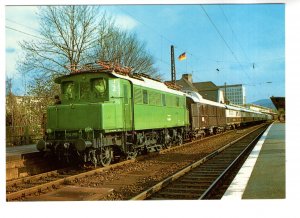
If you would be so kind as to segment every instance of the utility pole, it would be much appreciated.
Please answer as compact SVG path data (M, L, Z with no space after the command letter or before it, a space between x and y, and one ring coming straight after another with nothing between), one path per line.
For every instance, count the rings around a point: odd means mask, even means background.
M176 84L176 71L175 66L174 51L174 47L175 46L171 45L171 79L172 83Z
M225 98L224 101L225 99L225 104L228 104L227 96L227 92L226 87L227 89L226 85L226 81L224 85L225 94Z

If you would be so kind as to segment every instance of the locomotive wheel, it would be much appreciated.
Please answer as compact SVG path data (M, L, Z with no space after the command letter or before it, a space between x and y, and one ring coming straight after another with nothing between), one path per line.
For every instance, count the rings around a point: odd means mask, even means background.
M102 148L101 149L100 154L97 155L98 162L100 162L102 166L107 166L111 163L113 156L112 148L110 146L106 146Z

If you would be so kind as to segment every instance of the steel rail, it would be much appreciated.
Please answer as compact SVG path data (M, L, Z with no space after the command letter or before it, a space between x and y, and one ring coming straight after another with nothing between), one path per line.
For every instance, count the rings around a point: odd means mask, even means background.
M269 124L263 124L265 125L260 125L255 129L245 135L240 137L216 150L198 161L195 162L186 167L169 177L160 182L146 190L137 195L130 199L131 200L143 200L150 197L150 196L159 191L163 188L170 184L174 181L181 177L193 169L199 166L205 162L211 159L229 147L233 144L245 138L256 131L264 126L266 126Z
M200 142L203 142L213 138L215 138L219 136L228 134L234 131L237 131L235 130L230 130L223 132L219 134L208 136L204 137L200 139L196 139L195 141L187 142L181 145L175 146L169 147L171 148L164 149L159 151L159 154L164 154L169 152L172 151L182 148L186 146Z
M58 170L54 170L52 171L51 171L35 175L21 178L10 181L7 181L6 183L6 187L9 187L14 186L19 184L28 182L33 180L37 180L43 178L48 177L50 176L59 174ZM62 168L61 170L63 170Z
M228 134L235 131L236 132L242 131L244 129L231 129L218 134L208 136L204 136L204 137L200 139L196 139L195 141L187 142L181 145L177 145L172 146L169 148L161 150L157 153L161 154L164 154L174 150L182 148L186 146L200 142L202 142L206 141L210 139L217 138L219 136ZM262 123L264 124L259 124L258 127L266 125L266 123Z
M205 199L214 189L221 181L226 175L228 173L232 170L232 168L238 164L239 160L243 158L245 154L253 145L263 134L265 130L264 130L249 143L243 150L231 163L215 180L206 190L198 199L199 200Z
M9 201L35 193L40 192L49 188L53 188L58 186L67 182L71 182L75 180L99 173L124 165L134 162L136 160L127 160L122 162L118 163L105 167L99 168L82 173L75 175L69 176L65 178L63 178L43 184L26 189L21 190L16 192L10 193L6 195L6 201Z
M50 182L46 184L42 184L37 186L25 189L23 189L19 191L7 194L7 200L11 200L24 196L37 192L40 192L49 188L57 186L69 180L65 178L62 178L62 179ZM6 187L11 187L20 184L28 182L34 180L42 179L43 178L52 176L59 175L59 174L58 170L54 170L52 171L51 171L35 175L29 177L21 178L15 180L9 181L6 182ZM195 143L217 137L223 134L227 134L236 130L230 130L219 134L210 136L190 142L185 143L179 146L174 146L170 148L162 150L155 154L163 154L192 144ZM93 172L95 171L90 171L83 173L87 176L89 172L95 173L100 172L114 165L112 165L107 167L98 169L101 171ZM141 160L146 157L143 156L141 157L137 157L137 158L133 160ZM62 170L64 169L59 169Z

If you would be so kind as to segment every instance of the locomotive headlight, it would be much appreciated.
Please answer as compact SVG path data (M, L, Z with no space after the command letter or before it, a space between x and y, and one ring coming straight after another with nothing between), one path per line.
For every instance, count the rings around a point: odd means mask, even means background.
M49 134L51 134L53 132L52 129L46 129L46 133Z

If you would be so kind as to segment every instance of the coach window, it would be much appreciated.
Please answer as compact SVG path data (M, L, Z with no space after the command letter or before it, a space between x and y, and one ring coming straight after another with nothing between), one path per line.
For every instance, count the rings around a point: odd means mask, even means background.
M147 90L143 90L143 104L148 104L148 94Z
M166 98L165 94L162 94L162 105L165 106L166 106Z

